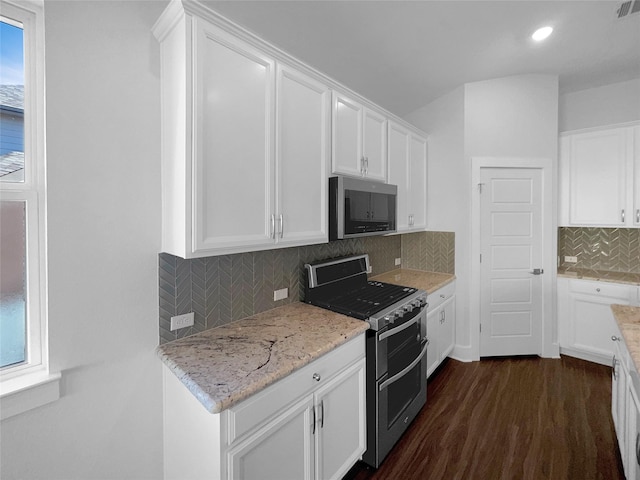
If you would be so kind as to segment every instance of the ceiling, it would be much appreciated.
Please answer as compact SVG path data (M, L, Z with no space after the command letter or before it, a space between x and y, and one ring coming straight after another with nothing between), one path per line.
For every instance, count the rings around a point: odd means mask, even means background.
M623 1L603 0L543 1L539 0L409 1L402 0L388 1L303 0L293 1L209 1L203 2L223 15L399 116L403 116L465 83L512 75L533 73L558 75L561 92L573 91L640 77L640 12L618 19L617 10ZM535 43L530 38L531 32L543 25L553 25L554 33L543 43Z

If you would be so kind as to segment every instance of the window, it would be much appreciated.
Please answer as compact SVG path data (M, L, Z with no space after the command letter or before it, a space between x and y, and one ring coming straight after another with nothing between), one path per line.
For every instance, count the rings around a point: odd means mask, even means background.
M46 336L46 202L44 148L44 39L43 4L41 0L4 0L0 16L0 262L2 266L0 270L0 394L3 404L1 419L25 410L20 404L28 403L32 408L58 397L58 375L49 375ZM48 393L40 397L49 399L43 402L36 398L44 385ZM30 400L26 403L18 393L29 390ZM51 389L52 380L56 387Z

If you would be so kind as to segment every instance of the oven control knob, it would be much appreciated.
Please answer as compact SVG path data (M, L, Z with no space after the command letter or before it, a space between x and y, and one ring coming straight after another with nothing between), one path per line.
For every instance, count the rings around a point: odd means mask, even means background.
M413 310L413 306L409 304L404 306L403 307L404 312L411 312Z
M414 308L419 308L423 306L421 299L416 299L412 304Z
M404 311L403 311L400 309L398 309L394 314L396 318L402 318L404 315Z
M385 323L386 324L391 323L395 320L395 316L392 314L385 316L383 319Z

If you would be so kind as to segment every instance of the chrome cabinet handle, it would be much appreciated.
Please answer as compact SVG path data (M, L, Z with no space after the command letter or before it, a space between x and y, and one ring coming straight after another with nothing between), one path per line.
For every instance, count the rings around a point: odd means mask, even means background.
M316 415L315 406L312 407L312 413L313 417L312 426L313 424L312 434L315 434L316 426Z
M271 232L270 236L271 238L275 238L275 216L273 213L271 216Z
M620 341L620 338L614 335L614 336L611 337L611 340L614 341Z
M314 373L312 377L312 379L319 382L321 379L321 378L320 374L316 373Z
M279 235L282 240L283 237L284 227L283 218L283 214L281 214L279 215L280 229L280 235Z
M614 380L617 380L617 375L616 368L617 362L615 354L613 357L612 372L612 373Z
M368 175L368 167L369 169L368 157L365 157L365 175Z
M361 165L360 171L362 176L365 176L365 157L363 156L360 161Z
M625 221L625 209L622 209L621 212L621 220L623 224Z
M323 428L324 424L324 400L321 400L320 407L320 428Z
M637 463L640 467L640 433L638 433L636 437L636 448L635 446L636 458Z
M602 290L600 288L596 288L596 292L598 292L598 293Z
M636 210L636 222L639 223L640 223L640 208Z

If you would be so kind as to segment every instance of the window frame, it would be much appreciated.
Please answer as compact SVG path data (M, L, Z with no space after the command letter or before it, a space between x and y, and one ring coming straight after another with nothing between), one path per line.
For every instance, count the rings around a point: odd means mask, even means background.
M24 202L26 218L26 296L25 309L27 321L26 330L26 354L24 362L0 369L0 398L2 402L0 420L57 399L59 395L59 384L60 374L51 374L49 370L47 315L47 262L45 128L44 0L4 0L0 16L4 22L22 24L24 56L24 182L0 182L0 197L4 201Z

